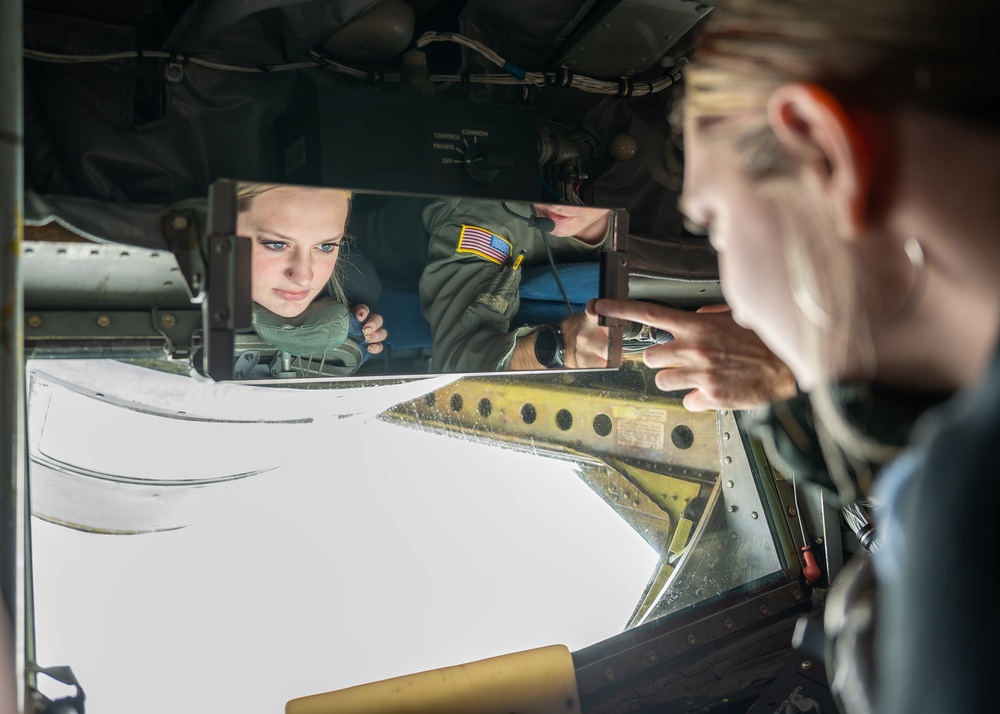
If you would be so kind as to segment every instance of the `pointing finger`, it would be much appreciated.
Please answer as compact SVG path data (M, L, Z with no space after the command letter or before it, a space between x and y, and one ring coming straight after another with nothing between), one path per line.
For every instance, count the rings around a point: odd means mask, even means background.
M631 301L600 299L595 303L595 309L598 314L603 316L628 320L651 326L674 334L691 324L692 318L686 311L680 310L642 301Z

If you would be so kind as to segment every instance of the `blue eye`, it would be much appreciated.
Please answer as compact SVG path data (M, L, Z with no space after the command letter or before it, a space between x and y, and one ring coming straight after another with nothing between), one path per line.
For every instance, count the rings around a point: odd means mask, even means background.
M283 242L278 241L262 240L257 241L263 246L268 249L273 251L278 252L282 251L287 248L287 244Z
M327 253L333 252L337 248L340 246L340 242L329 242L317 246L322 252Z

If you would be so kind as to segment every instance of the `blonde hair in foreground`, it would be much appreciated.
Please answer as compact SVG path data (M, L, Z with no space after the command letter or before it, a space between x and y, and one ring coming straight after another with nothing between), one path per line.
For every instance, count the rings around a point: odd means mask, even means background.
M803 81L817 83L847 106L920 108L994 129L1000 126L1000 83L995 79L1000 68L1000 45L993 36L1000 25L1000 1L983 0L728 0L712 12L697 42L693 61L685 73L683 115L715 140L731 142L743 159L742 169L759 184L762 200L772 203L788 236L793 236L787 257L793 294L807 296L815 311L805 310L798 299L810 360L825 373L851 350L857 350L873 369L869 327L861 298L865 291L851 246L833 237L833 217L820 196L808 194L796 180L796 164L783 150L767 122L764 109L772 92L784 84ZM842 459L883 462L895 453L850 426L828 387L812 392L820 440L835 443ZM845 500L852 497L853 487L833 473ZM717 122L737 114L745 118L738 122ZM841 459L828 459L834 472Z

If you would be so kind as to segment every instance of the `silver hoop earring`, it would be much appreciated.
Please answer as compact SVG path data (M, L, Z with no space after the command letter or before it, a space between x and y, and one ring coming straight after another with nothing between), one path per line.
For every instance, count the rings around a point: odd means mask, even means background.
M915 275L913 286L902 305L895 311L878 322L883 326L900 321L914 311L922 296L926 286L927 276L927 267L925 255L922 246L916 237L912 236L905 241L903 248L908 260L914 271Z
M834 317L820 305L809 291L802 283L794 285L792 293L794 302L806 319L816 327L824 331L831 331L834 325Z

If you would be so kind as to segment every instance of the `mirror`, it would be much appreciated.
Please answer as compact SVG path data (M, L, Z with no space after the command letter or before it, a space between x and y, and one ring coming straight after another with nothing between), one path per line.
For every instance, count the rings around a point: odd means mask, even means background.
M380 377L457 373L466 374L557 369L617 369L621 363L621 329L585 312L588 299L627 296L627 280L622 278L628 221L625 210L586 206L364 192L352 189L222 180L212 186L210 239L234 229L240 249L231 254L250 253L235 272L233 288L250 292L250 328L234 326L232 367L209 372L217 379L251 380ZM209 310L211 320L220 311L217 305Z

